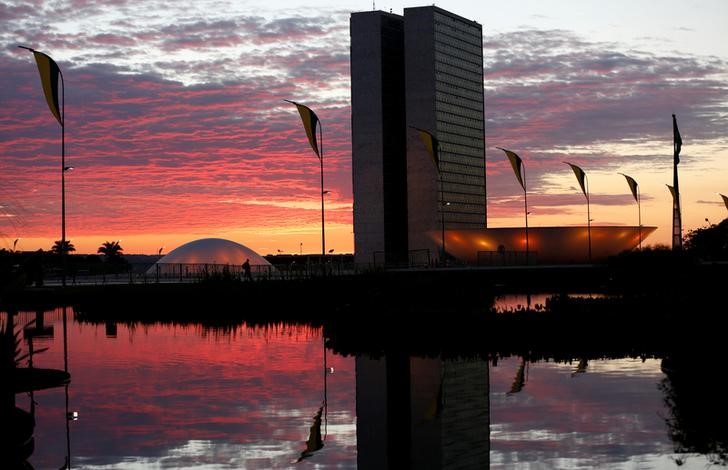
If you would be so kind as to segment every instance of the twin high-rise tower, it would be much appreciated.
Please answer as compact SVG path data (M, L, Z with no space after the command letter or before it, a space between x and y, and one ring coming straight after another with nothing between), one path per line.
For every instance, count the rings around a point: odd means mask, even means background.
M441 234L446 229L486 228L483 61L482 25L436 7L405 8L403 16L377 11L353 13L350 21L351 43L352 143L355 247L356 261L362 263L406 263L411 255L429 254L436 258L441 251ZM431 133L439 142L438 166L420 139L418 128Z

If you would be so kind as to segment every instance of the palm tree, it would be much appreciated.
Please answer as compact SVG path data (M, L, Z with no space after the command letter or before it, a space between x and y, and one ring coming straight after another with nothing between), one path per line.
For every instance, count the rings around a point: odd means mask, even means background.
M123 253L123 248L120 246L119 241L115 241L111 242L110 241L106 241L98 248L97 253L104 254L109 261L114 261L120 259Z
M54 254L60 254L65 253L67 254L71 252L75 252L76 250L74 246L69 239L62 242L61 240L56 240L50 251Z

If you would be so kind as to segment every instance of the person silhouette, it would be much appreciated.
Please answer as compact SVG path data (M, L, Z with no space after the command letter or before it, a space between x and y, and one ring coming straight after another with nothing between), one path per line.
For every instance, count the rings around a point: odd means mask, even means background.
M242 264L243 274L243 279L252 281L251 266L249 262L249 259L246 259L244 263Z

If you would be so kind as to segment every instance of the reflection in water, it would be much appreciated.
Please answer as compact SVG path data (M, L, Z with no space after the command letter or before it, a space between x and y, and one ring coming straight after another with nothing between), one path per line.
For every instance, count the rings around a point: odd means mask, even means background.
M60 468L73 450L70 468L304 468L418 469L423 468L675 468L704 468L707 464L726 465L726 404L720 388L712 384L725 355L658 353L643 360L622 357L635 353L560 352L558 363L495 352L480 354L449 351L446 356L388 348L382 353L335 354L323 347L323 329L304 325L276 324L258 328L239 323L220 329L198 325L173 325L75 322L69 310L67 361L61 344L62 310L44 316L44 329L55 328L55 336L34 336L32 348L49 350L33 358L36 366L73 369L73 386L33 392L25 411L36 415L35 451L28 461L37 468ZM35 312L19 314L19 326L32 319ZM66 420L76 409L82 414L78 422ZM72 433L73 443L62 434L64 427ZM484 331L484 351L488 341Z
M35 427L38 416L35 396L39 391L63 387L65 392L66 406L66 417L68 413L68 391L70 380L67 367L64 371L53 369L34 367L34 361L37 355L48 351L50 347L39 347L36 343L52 340L54 335L54 327L45 325L45 313L41 310L36 312L35 318L26 321L22 327L16 328L16 318L20 315L14 311L6 312L0 323L0 458L5 468L32 469L33 467L28 461L36 449ZM66 423L66 451L61 469L70 469L70 429ZM27 411L17 406L16 395L28 394L29 403ZM64 314L63 358L67 366L66 332L65 325L66 316Z
M486 361L478 359L455 359L423 358L393 353L379 359L359 355L356 360L357 433L358 469L430 469L449 468L478 469L487 468L489 456L489 425L488 366Z
M526 380L525 371L527 364L525 358L522 358L521 362L515 377L508 394L512 394L520 392L525 384Z
M325 407L321 406L314 417L312 425L309 432L309 436L306 442L306 449L302 451L300 456L296 461L296 463L300 462L304 459L313 455L313 453L323 448L323 442L321 430L322 414Z
M68 327L70 356L69 365L75 373L69 399L82 418L72 424L72 468L262 468L290 468L301 458L300 466L314 465L323 468L355 466L356 452L353 386L354 382L353 359L328 354L327 365L336 371L325 376L321 329L303 325L273 325L257 328L240 325L222 330L193 325L138 325L116 324L115 335L107 335L109 327L105 322L98 325L73 323ZM37 468L60 468L56 455L63 455L66 443L57 432L65 425L54 418L67 412L63 390L37 393L35 399L44 412L36 428L36 451L30 460ZM45 361L63 366L57 343L44 356ZM325 389L328 383L328 429L326 425Z
M682 352L663 359L662 368L666 375L660 384L669 413L666 418L669 434L674 443L676 453L694 453L705 454L709 462L715 465L728 466L728 407L726 403L725 387L717 383L718 370L725 362L725 358L715 357L704 358L688 352Z

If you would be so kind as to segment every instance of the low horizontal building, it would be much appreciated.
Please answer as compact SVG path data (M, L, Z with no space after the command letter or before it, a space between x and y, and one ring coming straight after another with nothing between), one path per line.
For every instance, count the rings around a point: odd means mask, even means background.
M563 227L532 227L528 229L528 259L526 256L526 233L524 228L498 228L445 230L445 251L459 261L474 265L501 265L526 264L527 259L530 264L568 264L604 261L608 257L637 247L642 240L655 231L657 227L617 226L591 226L591 261L589 246L589 229L585 226L565 226ZM442 243L441 232L431 232L430 236L433 242Z

